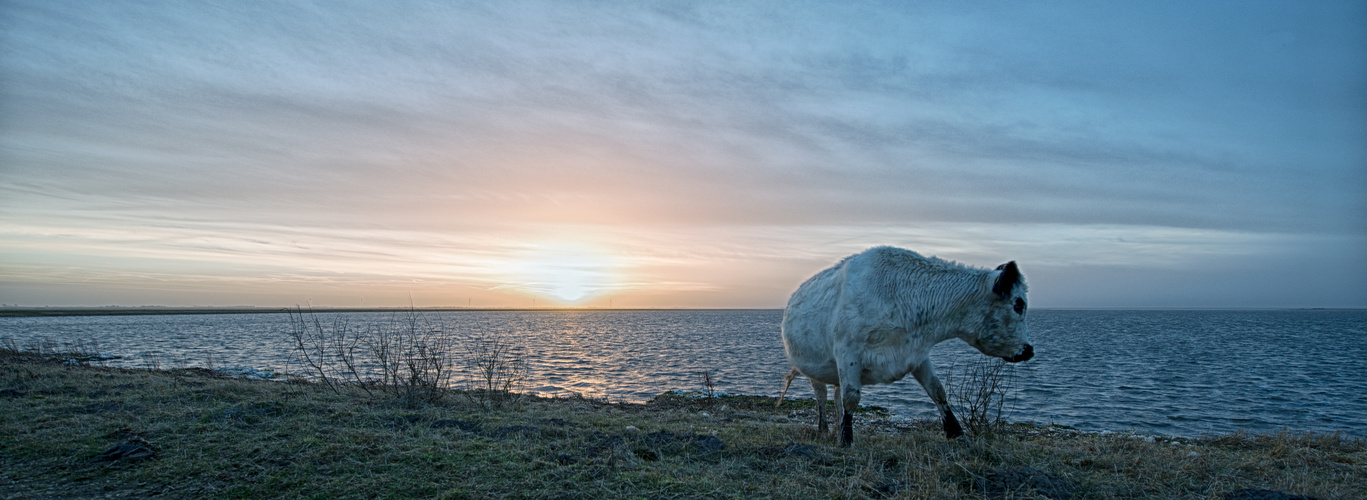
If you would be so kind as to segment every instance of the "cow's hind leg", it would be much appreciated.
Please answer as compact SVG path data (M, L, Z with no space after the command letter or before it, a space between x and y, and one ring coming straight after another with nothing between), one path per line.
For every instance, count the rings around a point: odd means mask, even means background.
M930 361L926 360L913 369L913 375L922 386L941 412L943 417L943 427L947 438L951 439L963 436L963 431L948 403L946 391L935 373Z
M832 384L834 413L832 422L836 425L840 425L843 420L844 410L842 403L842 393L840 384Z
M852 415L858 407L861 397L862 386L861 379L862 365L854 358L850 356L837 356L840 382L836 394L841 446L851 446L853 441L853 434Z
M825 383L819 382L813 379L811 382L815 395L818 418L818 432L823 434L827 431L828 427L825 417L825 410L827 398L827 388Z

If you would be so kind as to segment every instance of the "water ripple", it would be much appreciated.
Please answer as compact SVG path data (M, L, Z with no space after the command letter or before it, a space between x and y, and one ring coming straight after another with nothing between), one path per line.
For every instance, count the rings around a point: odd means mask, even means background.
M1017 388L1011 419L1064 424L1095 430L1132 430L1189 436L1242 429L1267 432L1284 428L1367 435L1367 368L1359 361L1367 358L1367 311L1052 311L1031 311L1031 330L1037 358L1014 368ZM777 395L787 366L778 337L781 311L592 311L480 312L422 312L425 323L458 338L494 334L525 347L528 358L528 391L549 395L578 395L641 402L666 390L702 390L701 372L710 372L716 390L737 393ZM61 341L96 340L104 352L125 356L115 364L141 368L154 359L162 366L241 366L300 372L301 364L290 357L289 321L284 314L0 318L0 336L14 336L21 344L39 336ZM865 389L865 401L908 417L933 418L936 410L914 379ZM941 374L980 355L959 341L938 345L932 356ZM325 323L337 318L353 325L382 324L403 319L391 313L320 314ZM790 395L809 397L808 385L796 380Z

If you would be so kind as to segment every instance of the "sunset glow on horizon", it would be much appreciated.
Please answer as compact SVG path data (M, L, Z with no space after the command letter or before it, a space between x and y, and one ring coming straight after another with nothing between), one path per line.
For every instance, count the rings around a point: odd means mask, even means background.
M845 256L876 245L893 245L981 267L1019 261L1037 307L1367 307L1367 151L1367 8L1360 3L1096 4L1084 2L964 10L958 3L903 5L531 3L200 3L19 1L0 8L0 303L28 306L254 306L693 307L778 308L803 280Z

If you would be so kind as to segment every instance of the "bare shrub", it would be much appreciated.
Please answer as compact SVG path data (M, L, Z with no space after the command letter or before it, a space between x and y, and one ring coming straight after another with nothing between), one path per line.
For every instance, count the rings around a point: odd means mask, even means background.
M327 359L327 350L330 344L330 334L323 327L317 316L311 308L306 318L301 307L296 306L296 311L289 311L290 329L290 334L294 342L295 352L317 375L320 381L335 392L341 392L329 376L329 363Z
M161 369L161 359L158 353L151 351L146 351L141 354L145 368L150 371L157 371Z
M521 390L527 374L527 364L524 349L504 339L492 336L477 336L466 341L464 345L466 368L466 380L465 395L472 402L486 408L498 408L520 401L523 395Z
M188 354L184 353L170 355L172 370L175 371L183 371L188 369L192 366Z
M115 357L105 355L100 352L100 345L98 341L94 339L79 339L72 342L64 342L61 349L59 355L75 363L88 366L91 362L95 362L102 366L107 366L105 362Z
M403 399L410 402L435 402L443 396L451 380L450 353L455 344L448 333L438 326L433 325L420 314L411 309L404 316L393 319L388 324L373 326L360 341L367 346L381 371L380 386L399 395Z
M60 351L58 342L50 338L42 336L37 336L27 340L19 350L20 351L41 356L54 355Z
M22 344L12 336L0 337L0 350L16 353L32 354L47 357L58 357L68 364L88 365L92 362L96 362L101 366L105 366L108 360L118 358L114 356L109 356L101 353L99 342L95 339L68 341L61 342L45 337L37 337L29 339Z
M365 336L358 330L349 328L349 322L344 318L339 318L334 321L333 333L328 339L331 354L342 364L343 373L351 376L352 380L369 395L373 395L358 371L357 366L356 353Z
M705 396L709 399L713 399L715 396L715 381L711 370L704 370L696 373L703 388Z
M65 347L66 354L80 363L88 365L92 361L98 362L102 367L107 357L100 353L100 349L99 342L94 339L87 340L79 339L75 341L68 343Z
M372 395L370 389L358 370L357 352L366 336L360 330L353 328L347 318L342 316L334 317L329 328L325 325L310 308L306 317L304 311L297 306L295 311L290 312L291 336L294 341L296 354L316 373L322 383L336 392L340 392L340 384L349 377L352 383Z
M953 364L943 378L950 404L958 407L962 423L973 435L982 435L990 433L1005 423L1004 414L1008 400L1014 399L1014 368L1001 359L974 356L973 360L963 365Z
M527 370L523 349L503 339L487 336L477 336L462 343L456 341L450 333L412 308L405 313L393 315L385 322L356 326L343 317L335 318L328 326L314 313L298 307L290 313L290 332L296 355L318 381L338 393L345 386L355 385L370 394L373 387L392 394L409 403L429 403L438 401L448 393L456 369L464 365L463 385L470 400L484 407L500 407L519 400L522 396L519 392Z

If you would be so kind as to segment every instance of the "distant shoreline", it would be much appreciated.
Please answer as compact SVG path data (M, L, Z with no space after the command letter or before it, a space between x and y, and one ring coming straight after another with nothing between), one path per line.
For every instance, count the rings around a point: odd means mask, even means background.
M282 314L300 310L293 307L115 307L0 307L0 317L120 316L137 315L200 315L223 314ZM432 312L588 312L633 311L780 311L783 308L609 308L587 307L540 307L536 308L518 307L422 307L418 308L400 307L323 307L301 309L306 312L321 313ZM1246 312L1267 311L1367 311L1367 308L1036 308L1045 311L1089 311L1093 312L1112 311L1135 312L1156 311L1195 311L1199 312L1242 311Z
M105 316L146 315L250 314L282 314L299 310L315 313L362 313L385 312L475 312L560 311L564 312L643 311L692 311L783 310L779 308L632 308L540 307L536 308L516 307L499 308L463 307L442 307L420 308L397 307L349 308L307 308L297 309L293 307L233 307L215 308L211 307L189 308L167 307L62 307L40 308L25 307L21 308L0 308L0 317Z

